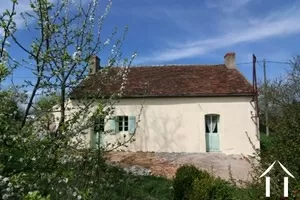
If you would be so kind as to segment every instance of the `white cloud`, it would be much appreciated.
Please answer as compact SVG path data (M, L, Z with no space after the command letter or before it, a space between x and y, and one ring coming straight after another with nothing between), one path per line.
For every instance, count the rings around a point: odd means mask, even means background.
M24 28L25 24L23 17L20 14L25 12L32 13L33 10L32 9L29 4L30 2L30 0L19 0L18 3L15 8L16 14L14 17L14 20L16 24L18 29L20 29ZM1 15L6 9L11 10L12 8L12 3L10 0L6 0L1 2L0 11ZM74 6L78 4L79 3L86 4L91 0L75 0L75 4L72 4L71 0L70 2L70 6ZM49 2L55 3L58 0L49 0ZM27 23L29 24L33 22L34 21L28 21ZM4 30L0 30L0 35L3 31ZM32 18L26 18L29 19L34 19Z
M205 3L208 8L212 8L217 9L224 13L231 13L248 5L252 0L213 0L215 1L210 0L206 0Z
M209 37L205 39L199 40L198 39L190 40L190 42L184 44L180 43L175 44L172 48L161 50L149 56L143 57L137 59L136 63L155 62L163 62L172 61L180 59L203 55L214 50L232 46L237 44L244 43L254 42L265 39L269 38L282 37L297 33L300 33L300 28L299 24L300 16L300 7L294 6L286 10L281 10L275 13L271 13L271 14L263 18L252 18L245 20L244 18L244 23L243 28L238 26L233 29L229 29L226 33L219 35L215 37Z
M21 0L23 1L19 1L15 8L16 11L16 15L14 17L14 21L16 22L17 28L22 28L24 26L24 22L22 17L21 17L20 13L25 12L27 12L31 10L30 6L29 5L29 0ZM1 15L6 9L10 10L12 9L12 5L13 5L11 1L3 1L2 3L1 1L0 11ZM1 35L3 31L4 30L0 30Z

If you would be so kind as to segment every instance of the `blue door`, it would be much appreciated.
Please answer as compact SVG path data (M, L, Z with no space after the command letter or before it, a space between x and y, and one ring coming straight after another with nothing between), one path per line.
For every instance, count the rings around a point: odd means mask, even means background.
M216 152L220 151L219 144L219 115L206 115L205 118L205 122L206 140L206 151L209 152Z

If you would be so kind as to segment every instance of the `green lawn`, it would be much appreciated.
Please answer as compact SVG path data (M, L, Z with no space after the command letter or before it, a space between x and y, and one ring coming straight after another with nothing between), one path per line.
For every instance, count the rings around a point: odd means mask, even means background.
M150 200L150 199L155 200L155 199L160 200L169 200L173 199L172 181L165 178L152 176L137 176L126 174L121 171L117 172L116 168L111 171L111 175L110 180L122 179L122 182L117 184L113 187L104 191L103 192L103 197L100 199L123 200L135 199L137 200L141 199ZM120 181L115 181L118 182Z

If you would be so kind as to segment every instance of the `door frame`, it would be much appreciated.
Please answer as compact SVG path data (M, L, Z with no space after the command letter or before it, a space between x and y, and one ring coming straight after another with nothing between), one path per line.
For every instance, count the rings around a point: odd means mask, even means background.
M215 113L204 114L204 126L205 138L205 142L206 148L205 146L206 152L220 152L220 115ZM217 118L217 133L210 133L206 132L206 119L207 117L211 117L211 120L213 116L216 116ZM217 146L214 150L213 146L215 146L210 143L212 141L211 136L213 136L217 137ZM217 135L212 135L215 134Z

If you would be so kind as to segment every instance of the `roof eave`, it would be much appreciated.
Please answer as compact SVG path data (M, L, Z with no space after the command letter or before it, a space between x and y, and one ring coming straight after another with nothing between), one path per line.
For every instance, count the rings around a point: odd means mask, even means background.
M248 93L240 93L222 94L192 94L174 95L131 95L125 96L127 95L122 96L121 99L128 98L179 98L196 97L252 97L253 95L252 91L250 94L250 92ZM74 97L70 97L70 99L85 99L81 97L78 98ZM87 99L91 99L94 97L87 97ZM110 96L106 96L108 97L103 97L106 98L110 98Z

